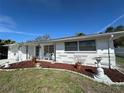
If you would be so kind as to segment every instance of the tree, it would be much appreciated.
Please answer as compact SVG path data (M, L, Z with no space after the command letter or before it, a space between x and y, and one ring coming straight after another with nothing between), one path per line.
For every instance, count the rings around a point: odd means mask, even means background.
M0 45L2 45L2 40L0 38Z
M46 34L42 36L40 36L34 39L36 40L33 41L45 41L50 39L50 35Z
M82 32L78 32L77 31L76 36L84 36L86 35Z
M105 33L116 32L120 31L124 31L124 26L122 25L120 25L114 28L115 27L108 27L105 31ZM114 46L116 47L120 46L124 46L124 37L120 37L122 38L119 38L115 40L114 41Z
M124 37L121 37L119 38L114 41L115 47L122 46L124 46ZM120 31L124 31L124 26L122 25L117 26L114 30L116 32Z
M120 31L124 31L124 26L120 25L118 26L113 30L116 32Z
M0 45L11 44L15 43L15 41L9 40L11 39L5 40L0 39Z
M112 27L108 27L105 31L105 33L114 32L114 28Z

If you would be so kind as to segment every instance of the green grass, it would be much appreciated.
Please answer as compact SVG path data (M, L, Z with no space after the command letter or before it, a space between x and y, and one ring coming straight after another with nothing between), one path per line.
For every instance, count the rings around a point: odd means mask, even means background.
M83 77L79 75L68 72L62 71L51 70L39 69L26 69L28 70L24 70L10 71L8 72L4 71L0 71L0 93L123 93L124 90L124 86L118 86L112 85L114 86L108 86L104 84L95 82L87 78Z

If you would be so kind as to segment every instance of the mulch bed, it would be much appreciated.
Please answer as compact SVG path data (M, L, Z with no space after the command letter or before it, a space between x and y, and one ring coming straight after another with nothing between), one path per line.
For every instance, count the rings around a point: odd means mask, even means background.
M69 64L59 63L53 63L41 61L37 61L37 63L40 63L40 66L44 68L52 68L65 69L77 72L84 74L93 78L93 74L97 73L96 72L96 67L86 66L82 65L78 67L73 64ZM124 74L123 74L118 71L114 69L110 69L104 68L105 75L106 73L110 79L114 82L124 82ZM35 67L35 63L31 61L24 61L22 62L10 64L10 67L6 69L13 69L24 68L28 68ZM1 68L3 68L2 66Z

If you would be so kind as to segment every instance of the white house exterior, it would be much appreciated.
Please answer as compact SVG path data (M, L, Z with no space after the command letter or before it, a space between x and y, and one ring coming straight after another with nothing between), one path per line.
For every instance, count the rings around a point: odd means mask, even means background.
M120 32L108 33L93 35L86 36L70 37L62 38L39 42L34 42L15 44L9 45L8 54L8 60L14 60L9 62L18 62L27 60L31 60L33 56L34 57L38 58L40 60L52 60L55 62L65 63L70 64L74 64L79 61L84 65L95 66L95 61L94 57L101 56L102 58L102 66L105 67L109 67L114 68L116 65L115 53L114 48L113 40L122 36L124 36L124 31Z

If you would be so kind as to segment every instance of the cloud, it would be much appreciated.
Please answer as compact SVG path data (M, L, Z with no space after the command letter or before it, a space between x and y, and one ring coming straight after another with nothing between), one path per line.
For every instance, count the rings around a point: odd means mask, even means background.
M22 35L35 36L39 36L39 34L30 33L18 31L16 31L16 23L15 22L11 17L7 16L0 16L0 33L6 33L17 34Z
M8 16L6 16L0 15L0 27L15 28L16 28L16 24L12 18Z
M8 28L2 27L0 27L0 33L6 33L17 34L22 35L35 36L39 36L39 34L30 33L18 31L13 30Z

